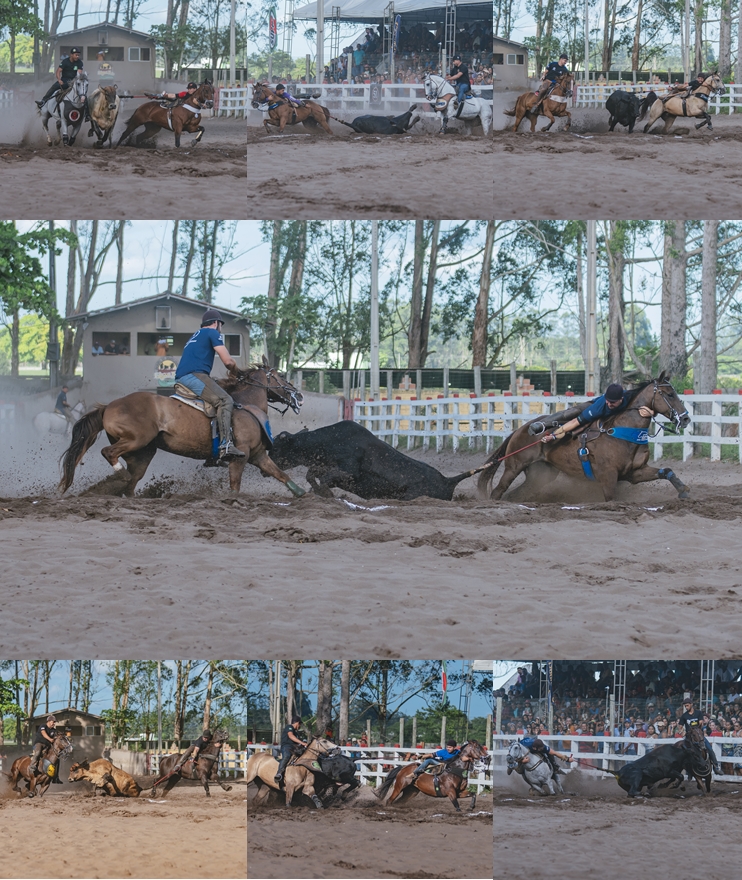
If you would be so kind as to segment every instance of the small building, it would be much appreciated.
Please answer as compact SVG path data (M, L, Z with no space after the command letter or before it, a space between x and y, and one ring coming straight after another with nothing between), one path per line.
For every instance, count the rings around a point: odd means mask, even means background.
M72 46L80 49L84 67L92 86L117 84L119 93L128 92L132 94L154 90L155 83L156 44L148 34L106 22L59 33L54 39L54 69L58 66L63 55L69 55Z
M500 37L494 36L493 57L494 87L495 91L518 90L525 90L529 89L528 68L528 50L526 46Z
M217 308L225 320L223 332L227 349L240 367L245 368L250 362L249 323L241 313L220 306L170 293L163 294L132 301L75 316L72 321L82 322L83 332L82 355L83 381L81 394L88 404L105 403L135 391L150 391L163 394L172 394L176 368L185 345L200 325L201 317L207 308ZM227 374L217 357L214 372L216 378Z
M63 734L68 729L73 748L72 756L64 770L69 770L69 764L87 759L94 760L103 756L105 745L105 722L100 716L69 707L64 709L53 711L57 724L57 730ZM44 724L48 715L44 714L31 717L29 725L33 740L40 726ZM66 780L66 772L59 777Z

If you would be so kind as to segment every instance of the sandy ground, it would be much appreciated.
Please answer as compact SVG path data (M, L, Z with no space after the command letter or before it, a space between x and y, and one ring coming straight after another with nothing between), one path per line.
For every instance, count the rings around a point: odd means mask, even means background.
M526 786L521 779L504 782L505 774L497 774L494 813L494 876L516 874L533 880L561 880L585 869L602 878L644 877L660 870L663 876L682 876L687 873L689 862L701 867L705 875L727 876L730 869L730 843L737 837L742 811L742 785L715 783L709 796L701 797L690 784L684 793L660 793L654 798L628 799L613 781L586 778L585 774L571 774L565 786L572 794L555 798L528 797Z
M497 217L519 219L525 216L540 218L612 218L699 217L724 219L737 214L739 206L738 190L742 179L742 121L739 117L714 116L714 132L696 131L690 121L676 120L668 135L642 134L640 125L631 135L619 126L612 134L607 131L607 110L574 111L572 132L561 131L563 124L559 119L550 133L538 131L549 121L541 117L534 135L525 121L518 133L496 131L493 142L495 175L494 212ZM495 109L495 128L509 120Z
M693 501L679 502L668 483L622 486L619 500L609 504L596 501L585 484L557 481L540 502L513 495L498 504L476 499L474 480L461 483L454 501L373 502L352 498L326 500L310 495L295 501L284 487L248 468L239 498L227 495L226 475L160 452L142 495L130 500L88 492L110 470L96 450L89 452L72 493L61 500L53 496L64 438L50 438L31 447L5 442L0 474L3 612L0 646L3 656L70 656L70 645L83 643L89 657L201 655L285 657L288 644L298 653L411 658L482 656L618 657L739 656L739 630L734 612L742 593L742 566L737 549L742 500L742 467L701 460L672 464L691 489ZM481 464L485 453L449 454L423 456L448 475ZM92 492L107 492L123 485L109 479ZM300 468L293 476L306 487Z
M84 125L74 147L48 147L39 118L33 115L7 119L7 112L0 111L0 171L3 183L3 199L0 216L5 219L58 219L70 216L70 206L74 204L76 215L91 219L171 219L185 216L208 219L245 217L244 186L246 175L245 121L229 118L208 118L204 120L205 133L198 147L192 147L192 136L184 134L180 151L175 148L172 133L163 132L158 136L155 147L107 149L95 150L87 136L88 125ZM130 115L131 108L125 108L115 130L123 131L123 117Z
M381 138L356 134L331 122L335 136L308 133L298 125L288 134L266 136L262 128L248 127L248 152L249 164L247 194L248 216L269 219L332 219L358 217L387 219L448 218L471 217L477 219L493 217L493 170L491 137L483 137L479 126L468 139L452 127L446 136L424 133L416 129L410 135Z
M198 787L187 788L180 783L164 800L150 801L143 795L136 799L98 797L67 784L60 788L60 794L53 785L42 798L20 800L5 787L0 796L0 824L2 828L2 845L0 849L0 876L7 878L206 878L244 878L246 874L246 849L247 821L244 785L234 784L231 793L214 786L210 800Z
M475 811L456 813L448 800L430 798L420 794L404 805L388 807L380 803L371 789L363 787L344 804L318 811L309 807L295 806L288 810L277 799L267 806L248 807L248 876L263 878L377 878L396 877L415 878L489 878L492 858L492 797L484 793L478 798Z

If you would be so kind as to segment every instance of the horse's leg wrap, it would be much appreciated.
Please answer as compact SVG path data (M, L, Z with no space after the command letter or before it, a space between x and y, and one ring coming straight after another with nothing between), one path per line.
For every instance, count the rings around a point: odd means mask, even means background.
M659 468L658 473L659 477L669 481L676 489L681 498L686 497L689 495L687 486L677 477L671 468Z
M114 471L120 471L124 469L124 465L122 464L120 460L113 464L112 463L112 467Z
M315 794L311 796L311 797L313 801L318 809L324 809L324 806L321 801L319 797Z
M293 493L295 497L301 497L307 493L293 481L289 479L286 483L287 488Z

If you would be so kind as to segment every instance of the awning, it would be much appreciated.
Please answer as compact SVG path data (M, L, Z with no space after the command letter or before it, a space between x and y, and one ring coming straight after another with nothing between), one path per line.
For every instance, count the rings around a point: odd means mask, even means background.
M383 22L385 11L389 4L389 0L325 0L324 9L325 21L332 19L334 8L340 7L339 20L372 23ZM394 14L402 16L403 24L417 22L445 22L446 0L398 0L394 5ZM492 0L468 0L464 3L456 3L456 19L458 24L474 21L492 21L493 9ZM294 9L294 19L316 20L319 3L315 2Z

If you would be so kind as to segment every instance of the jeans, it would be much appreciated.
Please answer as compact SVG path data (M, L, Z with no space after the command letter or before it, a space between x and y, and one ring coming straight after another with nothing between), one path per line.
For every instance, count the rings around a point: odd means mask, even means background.
M276 776L282 776L290 760L293 755L293 749L289 746L284 746L281 751L281 758Z
M425 760L415 772L420 774L426 770L429 766L436 765L442 762L435 758L429 758Z
M468 83L458 83L458 101L460 102L464 101L466 92L468 91L470 87Z
M206 373L186 373L175 380L184 385L208 403L217 408L217 419L221 444L226 443L230 437L232 417L234 402L231 396L223 389Z
M45 102L52 97L55 93L61 89L67 88L70 84L69 82L65 82L61 84L56 80L48 90L41 100Z

